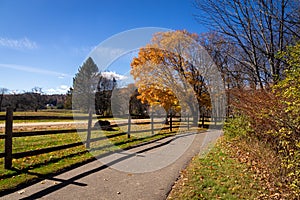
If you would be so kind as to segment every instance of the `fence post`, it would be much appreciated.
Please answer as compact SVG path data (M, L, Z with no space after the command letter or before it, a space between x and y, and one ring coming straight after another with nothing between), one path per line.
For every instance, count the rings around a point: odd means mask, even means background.
M151 119L151 132L153 136L154 133L154 121L153 110L151 113L151 117L150 115Z
M204 128L205 123L204 114L202 116L202 128Z
M90 147L91 130L92 122L92 109L89 109L88 125L87 136L86 144L86 148L89 149Z
M10 107L8 107L6 113L5 131L5 169L11 169L12 167L12 142L13 124L13 109Z
M187 127L189 131L190 128L190 118L188 113L187 118Z
M170 115L170 130L172 133L172 112Z
M128 118L128 127L127 138L130 138L131 124L131 116L129 113Z

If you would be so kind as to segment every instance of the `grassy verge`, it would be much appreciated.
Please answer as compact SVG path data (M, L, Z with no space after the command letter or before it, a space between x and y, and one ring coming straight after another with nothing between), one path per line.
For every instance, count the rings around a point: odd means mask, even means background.
M228 139L224 138L221 138L208 154L204 158L195 157L190 164L187 169L182 172L181 177L173 187L168 199L257 199L265 197L267 192L265 182L263 182L251 168L256 165L255 161L243 162L236 157L236 153L239 152L232 149L233 147Z

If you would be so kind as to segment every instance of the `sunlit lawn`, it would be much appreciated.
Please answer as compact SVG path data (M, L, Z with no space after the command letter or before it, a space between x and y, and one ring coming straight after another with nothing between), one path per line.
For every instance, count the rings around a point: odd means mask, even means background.
M226 145L225 139L223 137L212 149L205 157L195 157L186 170L184 170L179 181L175 185L168 198L169 199L187 200L210 199L255 199L263 193L263 185L253 178L254 174L250 171L245 163L241 163L230 156L230 149Z

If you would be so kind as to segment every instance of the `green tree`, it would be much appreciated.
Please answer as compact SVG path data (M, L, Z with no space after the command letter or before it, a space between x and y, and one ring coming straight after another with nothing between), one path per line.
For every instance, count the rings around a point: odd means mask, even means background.
M113 90L117 87L117 82L115 78L114 77L110 78L106 77L100 73L98 77L97 89L95 102L95 106L96 114L99 115L106 116L110 116L112 115L111 104L111 98Z
M4 88L0 88L0 113L2 111L2 107L4 98L4 94L7 93L8 89Z
M64 108L67 109L72 109L72 99L73 89L71 86L67 92L66 97L66 98L64 102Z
M91 57L89 57L78 70L78 73L76 73L74 78L73 79L73 92L72 105L73 109L80 110L86 112L90 111L93 109L95 100L95 93L97 88L97 84L98 68Z
M78 70L78 72L73 79L73 85L72 104L72 108L77 110L78 109L84 112L88 112L89 114L87 133L87 139L86 148L90 148L91 129L92 123L92 114L95 109L95 96L97 85L98 68L91 57L89 57Z

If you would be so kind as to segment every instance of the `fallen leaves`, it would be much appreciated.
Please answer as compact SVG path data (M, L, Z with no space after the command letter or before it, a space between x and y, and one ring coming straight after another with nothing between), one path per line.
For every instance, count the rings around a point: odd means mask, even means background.
M288 195L289 191L285 185L280 182L278 173L280 173L280 162L278 158L272 150L262 144L258 141L254 140L250 141L238 140L233 140L231 141L226 141L225 146L226 146L231 158L237 160L241 163L246 165L248 168L243 170L243 173L251 172L253 180L259 181L263 187L257 189L260 194L255 199L288 199ZM251 188L255 187L255 184L249 183Z
M239 141L229 141L223 138L222 138L207 156L203 158L194 157L186 170L181 171L179 178L174 185L168 199L260 199L272 199L276 200L283 199L281 200L288 199L288 192L284 184L279 184L280 182L276 176L278 165L278 161L268 149L260 146L260 144L255 141L250 142L241 140Z

